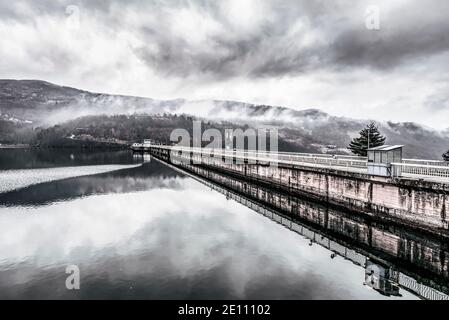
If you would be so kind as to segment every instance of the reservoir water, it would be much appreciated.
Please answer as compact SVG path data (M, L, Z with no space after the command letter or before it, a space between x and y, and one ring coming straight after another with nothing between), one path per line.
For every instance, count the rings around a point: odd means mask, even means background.
M302 200L302 211L332 214L333 222L323 227L313 218L291 216L279 205L258 200L253 191L266 192L255 186L242 188L233 180L217 175L206 181L199 176L180 171L149 157L136 156L127 151L101 152L62 150L0 150L0 299L283 299L447 299L447 243L405 230L393 229L343 213L326 211L325 206ZM80 290L66 289L66 267L76 265L80 271Z

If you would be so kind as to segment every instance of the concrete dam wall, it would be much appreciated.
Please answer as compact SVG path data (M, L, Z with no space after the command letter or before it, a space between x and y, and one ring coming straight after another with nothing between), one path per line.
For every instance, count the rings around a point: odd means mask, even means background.
M447 215L449 204L449 185L442 183L400 178L379 177L367 174L333 169L296 165L280 164L275 166L259 163L239 163L218 157L207 157L193 153L186 152L180 153L171 153L168 149L152 147L150 151L153 156L175 165L181 166L193 163L197 166L206 168L213 171L224 173L237 178L258 183L293 194L299 195L364 214L376 217L380 219L406 225L447 237L449 236L449 228Z

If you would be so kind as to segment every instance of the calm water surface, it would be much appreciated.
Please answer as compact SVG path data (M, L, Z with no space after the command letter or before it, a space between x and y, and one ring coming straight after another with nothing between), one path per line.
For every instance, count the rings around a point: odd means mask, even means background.
M19 189L0 193L0 299L91 299L95 298L182 299L375 299L415 299L414 295L403 289L400 297L386 297L364 284L365 269L339 256L331 260L331 252L318 245L311 245L309 240L182 173L154 160L137 157L126 151L93 153L68 151L4 151L0 151L0 170L17 170L26 168L30 182L39 168L69 167L73 177L35 184ZM80 290L66 290L66 265L79 265L81 276ZM78 176L77 167L96 166L100 172L104 165L136 165L140 166L82 176Z

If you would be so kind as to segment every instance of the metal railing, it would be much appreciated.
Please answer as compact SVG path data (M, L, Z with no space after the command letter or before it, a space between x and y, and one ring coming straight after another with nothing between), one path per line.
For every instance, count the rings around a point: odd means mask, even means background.
M425 165L442 166L449 166L449 162L448 162L441 160L437 160L419 159L404 159L403 158L402 163L409 164Z
M276 163L309 165L323 167L331 167L356 168L363 169L367 167L367 163L365 159L359 157L335 155L336 156L313 154L277 152L246 150L235 150L221 149L205 148L173 147L166 146L165 149L169 149L173 151L188 152L207 157L224 157L233 158L244 161L265 162L269 163L272 162Z
M449 166L435 165L414 164L402 163L392 163L392 177L400 177L406 175L416 176L417 178L422 177L426 177L430 176L432 177L449 178Z
M449 300L449 296L448 295L437 290L433 288L422 284L418 282L413 278L406 275L402 273L398 273L397 278L397 283L403 287L425 299L432 300Z

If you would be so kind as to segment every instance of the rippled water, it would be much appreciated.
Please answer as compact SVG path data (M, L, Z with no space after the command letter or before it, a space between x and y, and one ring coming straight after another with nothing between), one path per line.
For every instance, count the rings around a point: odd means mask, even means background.
M69 163L71 168L68 172L77 177L63 177L50 181L36 181L32 174L23 176L22 188L0 193L0 299L25 298L89 299L94 298L182 299L187 298L220 299L224 298L311 299L354 299L417 298L403 289L400 297L387 297L365 285L365 269L341 257L331 258L331 252L294 232L184 174L154 160L135 166L144 159L136 159L130 154L117 153L115 164L113 152L102 157L107 161L92 160L99 170L80 177L76 172L86 170L89 160L73 163L69 154L66 162L63 156L55 155L56 163L46 162L46 166L58 167L63 172ZM66 290L66 265L77 265L80 269L80 290ZM131 167L116 167L117 171L104 172L99 169L105 165L135 165ZM35 171L43 165L21 165Z

